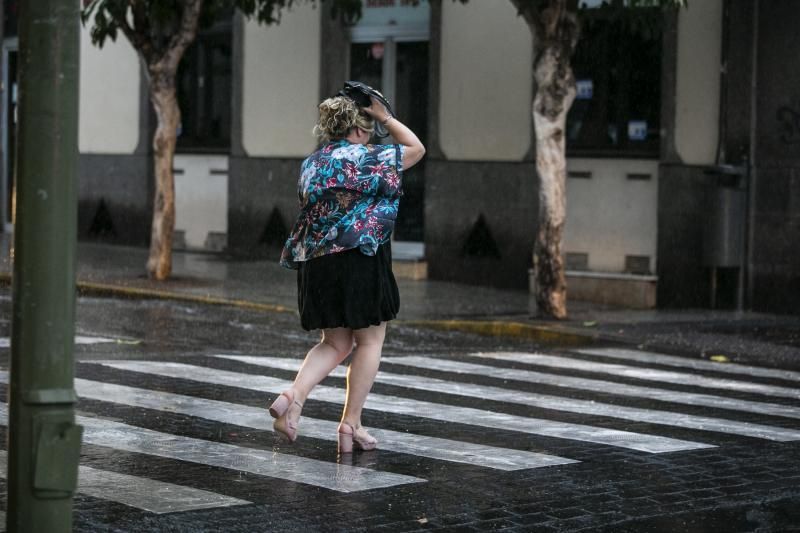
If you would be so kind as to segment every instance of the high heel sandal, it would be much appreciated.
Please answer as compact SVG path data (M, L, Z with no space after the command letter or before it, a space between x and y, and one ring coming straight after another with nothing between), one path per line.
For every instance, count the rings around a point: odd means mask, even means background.
M295 394L293 389L287 389L281 393L274 401L269 408L269 412L272 417L277 419L284 415L290 406L294 401Z
M292 406L297 405L302 412L303 405L299 401L295 400L294 391L290 389L281 393L269 408L270 415L277 420L272 424L275 431L282 434L292 443L296 441L299 416L299 412L296 420L293 422L289 420L289 414Z
M346 422L341 422L338 428L338 452L341 454L347 454L352 453L354 448L357 448L366 451L374 450L377 446L377 440L373 437L361 426L356 427Z

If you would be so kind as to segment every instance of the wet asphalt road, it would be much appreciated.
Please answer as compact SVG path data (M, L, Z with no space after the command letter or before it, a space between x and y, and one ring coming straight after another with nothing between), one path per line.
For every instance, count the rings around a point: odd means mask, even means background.
M400 531L439 529L450 531L774 531L800 530L800 378L794 374L733 373L712 368L692 368L650 355L628 361L611 351L596 355L526 341L417 329L397 324L390 327L379 377L363 421L386 434L378 451L337 458L334 435L326 433L340 415L344 379L337 374L329 378L305 407L298 442L291 446L274 437L264 408L294 371L317 335L300 330L295 315L168 302L81 298L78 303L77 331L98 343L76 345L79 411L87 431L82 452L81 488L75 500L75 531ZM0 293L0 337L8 337L11 300L7 290ZM0 347L0 367L8 369L9 349ZM257 358L219 358L223 355Z

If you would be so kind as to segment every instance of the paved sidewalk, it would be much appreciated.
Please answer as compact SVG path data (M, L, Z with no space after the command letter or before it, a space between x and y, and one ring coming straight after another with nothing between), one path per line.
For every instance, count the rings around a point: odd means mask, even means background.
M525 291L505 290L429 280L421 281L399 280L402 305L399 320L437 328L475 331L486 334L524 337L563 344L602 340L697 357L724 356L726 360L787 368L800 368L800 317L747 312L692 310L666 311L662 310L636 311L573 301L569 303L570 319L562 322L535 319L535 300ZM78 246L78 283L82 294L103 294L141 298L169 298L244 306L269 312L295 313L296 293L294 272L280 267L276 260L241 260L218 254L179 252L173 253L173 277L165 282L153 282L145 276L146 249L142 248L82 242ZM5 234L0 241L0 272L7 281L10 277L10 242Z

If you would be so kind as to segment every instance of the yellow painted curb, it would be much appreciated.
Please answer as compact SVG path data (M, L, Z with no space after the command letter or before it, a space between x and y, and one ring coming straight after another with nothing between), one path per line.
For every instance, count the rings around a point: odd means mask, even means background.
M421 321L401 321L402 324L410 326L424 327L437 330L466 332L489 336L498 336L519 338L538 341L553 344L576 346L588 344L596 340L591 336L561 330L555 327L548 327L538 326L516 322L498 321L450 320L423 320Z
M230 306L268 312L294 313L293 310L280 305L260 303L244 300L221 298L216 297L186 294L174 292L121 286L117 285L90 283L79 281L77 285L78 293L82 295L109 295L120 296L135 299L165 299L193 303Z
M296 311L277 304L260 303L244 300L220 298L216 297L186 294L174 292L123 286L110 284L102 284L78 281L76 287L78 294L86 296L114 296L132 299L159 299L211 305L219 305L230 306L259 311L267 312L296 313ZM9 273L0 273L0 284L7 285L11 283L12 278Z
M458 331L489 336L510 337L537 341L552 344L575 346L585 345L597 340L591 335L581 334L563 330L557 327L547 327L508 321L445 320L397 320L398 324L402 325L448 331ZM210 305L221 305L266 312L292 313L297 314L296 310L281 305L260 303L245 300L229 299L123 286L110 284L102 284L78 281L77 290L79 295L112 296L134 299L158 299ZM9 273L0 273L0 284L10 284L12 279Z

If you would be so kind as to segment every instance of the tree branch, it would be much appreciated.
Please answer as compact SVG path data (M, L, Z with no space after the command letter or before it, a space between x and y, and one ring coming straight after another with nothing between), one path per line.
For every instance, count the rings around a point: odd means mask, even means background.
M542 15L545 21L548 39L554 38L558 35L559 31L558 31L565 14L566 6L564 0L551 0L550 6L547 9L543 11Z
M135 12L134 10L134 27L129 24L127 16L127 5L123 11L114 15L114 17L120 29L134 48L138 51L145 61L149 63L152 59L153 55L153 49L152 44L149 39L148 33L146 28L136 24ZM136 0L132 0L130 5L135 10Z
M133 27L141 34L147 37L149 42L150 32L150 23L148 15L146 3L142 0L129 0L131 6L133 17Z
M176 68L181 58L188 47L194 42L197 32L199 24L199 20L203 4L203 0L183 0L183 7L179 29L171 38L162 61L164 61L171 67Z
M532 0L511 0L512 5L517 9L518 15L522 16L525 21L534 33L539 31L539 18L537 15L537 10L534 6Z

